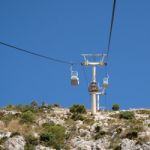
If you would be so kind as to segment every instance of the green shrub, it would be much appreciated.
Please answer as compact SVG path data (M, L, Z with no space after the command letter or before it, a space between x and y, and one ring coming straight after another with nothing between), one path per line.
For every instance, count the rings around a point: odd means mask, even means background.
M56 141L56 138L54 134L50 132L46 133L42 133L40 136L40 141L42 141L48 144L48 145L52 145L54 141L55 139Z
M24 148L26 150L35 150L35 146L39 144L39 143L38 139L34 137L31 135L26 135L25 138L26 144Z
M7 126L11 120L15 118L15 116L11 114L6 114L8 115L5 115L1 118L2 122L3 120L6 126Z
M55 107L58 107L59 109L60 105L56 103L54 104L47 105L47 108L51 109Z
M22 113L21 118L21 122L24 123L33 123L35 120L35 115L32 111L28 110L28 111Z
M36 138L31 135L29 135L25 136L25 138L26 144L33 145L38 145L39 142L37 138Z
M30 110L31 111L35 113L36 111L37 113L37 109L36 109L29 105L20 105L20 104L16 106L16 108L18 111L25 112Z
M60 107L60 105L55 103L56 104L51 105L54 107Z
M71 119L73 119L75 121L79 120L83 121L84 119L84 117L80 114L72 114Z
M75 120L73 121L79 120L83 121L84 120L84 116L83 118L82 114L86 113L86 109L85 109L84 105L73 105L70 109L71 114L72 113L71 119Z
M41 107L42 108L47 108L48 106L48 104L47 103L43 101Z
M51 125L45 124L44 129L43 128L44 132L42 134L41 132L40 139L41 143L45 145L46 146L51 146L56 149L60 149L63 148L65 140L65 128L63 126L57 125Z
M117 128L116 131L119 135L122 131L122 128Z
M120 108L119 104L113 104L112 109L114 111L118 111Z
M95 129L96 134L97 133L100 132L101 128L100 126L96 126Z
M118 145L115 147L114 146L114 150L121 150L121 145L122 144Z
M30 105L31 105L32 108L38 108L38 103L34 100L33 100Z
M86 113L86 109L85 109L84 105L74 105L70 108L70 112L76 114L82 114Z
M94 137L95 140L97 140L103 137L105 137L103 136L107 133L104 131L99 131Z
M11 137L13 137L19 135L21 134L18 132L12 132L10 136Z
M7 105L5 109L9 111L12 110L16 109L15 108L15 105L10 105L12 104L8 105Z
M55 123L53 122L49 122L51 123L43 123L42 126L43 128L47 128L51 125L55 125Z
M47 109L51 110L52 109L52 105L49 105L48 104Z
M5 115L5 113L4 112L0 112L0 120L2 120Z
M131 126L131 131L142 132L143 132L144 128L143 129L143 125L133 124L134 127L132 128Z
M2 137L0 140L0 145L1 145L9 138L5 137Z
M95 128L95 133L96 133L94 137L95 140L102 138L106 133L105 131L101 130L101 127L97 125Z
M136 116L134 116L134 112L126 111L122 112L120 114L120 119L123 119L121 118L126 119L132 119Z
M87 116L88 117L84 118L84 124L91 125L93 125L95 122L94 118L90 116L91 117Z
M127 133L125 137L129 139L134 139L138 137L138 132L136 131L131 131Z
M31 144L26 144L24 148L24 150L35 150L35 146Z

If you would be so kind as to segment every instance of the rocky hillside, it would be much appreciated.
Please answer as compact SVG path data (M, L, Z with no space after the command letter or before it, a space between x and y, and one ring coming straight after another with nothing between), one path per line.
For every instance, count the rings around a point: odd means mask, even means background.
M102 111L98 112L95 116L92 116L89 111L85 110L83 106L75 105L70 109L66 109L58 107L58 105L37 107L33 105L31 106L27 105L25 106L20 105L16 106L9 106L5 108L0 108L0 150L50 150L54 149L77 150L150 150L150 110L138 109L140 110L118 111Z

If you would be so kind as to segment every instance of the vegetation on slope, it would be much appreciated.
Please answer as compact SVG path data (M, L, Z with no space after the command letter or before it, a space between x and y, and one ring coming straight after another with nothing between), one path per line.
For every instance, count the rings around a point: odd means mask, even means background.
M33 150L36 145L41 145L57 149L71 149L70 141L76 137L80 137L84 139L95 141L102 139L108 138L110 141L110 145L108 144L110 149L119 149L122 139L136 140L138 143L142 144L150 140L148 136L139 136L141 133L146 132L146 128L150 128L150 124L149 123L144 127L145 119L140 116L142 115L150 117L150 110L121 111L115 111L119 109L117 105L113 105L113 111L99 112L100 121L96 120L96 116L91 116L89 111L87 111L84 105L73 105L69 110L61 109L58 104L48 105L44 102L40 107L35 100L29 105L10 105L0 110L0 126L1 130L7 131L11 132L10 138L14 137L19 135L24 137L26 142L25 150ZM8 138L3 136L0 140L0 145L3 145Z

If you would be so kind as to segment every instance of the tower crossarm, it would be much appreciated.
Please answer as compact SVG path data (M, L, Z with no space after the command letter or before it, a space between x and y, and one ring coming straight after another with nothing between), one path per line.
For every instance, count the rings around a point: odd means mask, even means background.
M86 62L81 62L81 65L84 66L106 66L107 64L107 62L99 61L101 62L94 62L84 61Z
M107 54L81 54L81 56L85 56L85 57L89 56L93 56L98 57L107 56Z
M84 57L84 62L81 63L82 66L102 66L102 67L107 65L106 61L105 63L105 57L108 55L106 54L82 54L80 55ZM91 62L91 58L94 58L96 60L94 61L92 60ZM96 59L97 57L97 61Z

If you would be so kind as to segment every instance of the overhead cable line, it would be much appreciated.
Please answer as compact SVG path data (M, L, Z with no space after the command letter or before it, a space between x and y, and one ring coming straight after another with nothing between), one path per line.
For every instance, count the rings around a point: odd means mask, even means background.
M110 25L109 32L108 41L107 50L106 55L107 53L107 57L106 58L108 63L108 61L109 55L111 43L112 35L114 20L115 16L116 4L116 0L113 0L112 12ZM105 68L106 75L108 75L107 65Z
M107 64L108 62L110 49L112 36L113 27L115 15L116 5L116 0L113 0L112 12L110 25L109 32L108 41L107 50L107 54L106 52L107 56L106 58L107 60ZM106 66L105 69L105 74L108 78L108 66ZM107 93L105 96L105 100L106 110L107 108Z
M109 52L110 50L111 40L113 27L115 14L116 2L116 0L113 1L113 6L111 20L110 27L108 40L107 51L107 60L108 58Z
M32 51L30 51L26 49L20 48L16 46L6 43L0 41L0 44L6 46L17 50L25 53L40 57L54 62L65 64L69 65L73 65L77 63L74 63L67 61L59 59L58 59L51 57L36 53Z

